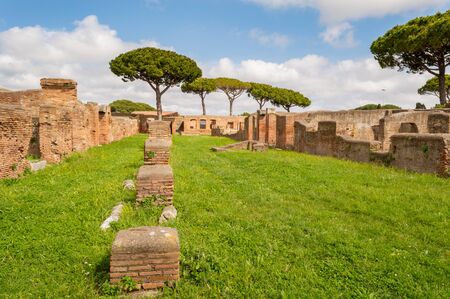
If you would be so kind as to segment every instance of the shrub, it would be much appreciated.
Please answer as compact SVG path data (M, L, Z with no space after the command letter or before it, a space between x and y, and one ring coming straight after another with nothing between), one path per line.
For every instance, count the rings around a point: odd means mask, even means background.
M119 100L117 100L113 101L110 105L111 109L112 112L129 113L136 111L155 111L155 108L147 104L138 102L134 102L129 100L123 99Z
M395 105L389 104L384 105L378 104L368 104L355 108L355 110L369 110L386 109L403 109L400 107Z

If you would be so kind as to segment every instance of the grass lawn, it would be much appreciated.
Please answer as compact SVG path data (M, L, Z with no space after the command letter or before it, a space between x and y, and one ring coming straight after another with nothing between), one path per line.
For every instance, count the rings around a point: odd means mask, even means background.
M175 204L179 213L177 220L169 224L177 228L181 238L183 276L175 289L166 289L163 295L186 298L211 297L246 298L355 297L413 297L432 298L447 297L450 293L450 181L427 175L421 175L370 165L275 150L259 153L245 151L218 153L209 151L209 147L230 143L230 139L211 137L186 137L174 136L171 162L175 175ZM136 209L133 204L134 193L122 191L122 180L133 177L142 160L144 136L140 135L69 157L65 162L19 180L0 181L0 297L58 297L69 296L89 298L100 296L99 287L107 278L109 250L117 230L134 226L155 224L160 212L159 208L147 207ZM127 202L122 219L107 233L100 232L99 226L115 204L123 199Z

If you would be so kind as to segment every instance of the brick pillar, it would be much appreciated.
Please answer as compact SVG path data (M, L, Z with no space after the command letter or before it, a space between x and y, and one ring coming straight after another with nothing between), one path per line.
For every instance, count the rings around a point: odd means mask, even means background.
M85 105L88 110L88 119L89 141L89 146L95 146L99 145L100 132L99 125L100 127L99 116L99 107L97 103L89 102Z
M165 283L171 284L175 281L179 280L179 271L180 249L178 234L176 229L163 227L138 227L120 231L117 235L112 246L110 262L110 282L113 284L118 283L124 277L131 277L138 285L138 289L142 289L146 290L160 288L164 287Z
M276 129L277 131L276 123L277 117L276 119L276 114L271 111L267 108L266 119L266 129L265 134L266 132L265 139L265 143L266 143L272 146L276 144Z
M147 197L154 197L154 205L171 205L173 201L173 197L174 183L172 170L169 165L145 165L141 166L138 172L136 185L137 195L137 203L144 201Z
M99 143L102 144L106 144L110 143L112 139L111 128L112 119L111 110L110 106L106 105L103 105L99 106Z
M39 81L42 89L42 95L45 99L47 103L58 106L66 105L68 104L77 102L77 82L73 80L66 79L52 78L43 78Z
M43 106L40 108L39 119L40 124L39 139L39 145L42 159L50 163L56 163L60 162L62 158L72 152L73 145L72 144L72 123L70 113L70 111L63 109L59 109L53 106Z
M158 165L160 164L165 165L169 164L170 152L170 147L172 144L171 138L150 138L146 140L144 148L144 164L149 165Z
M257 134L256 139L260 142L265 143L266 141L266 116L265 111L259 110L257 113Z
M148 123L148 129L149 137L152 138L159 138L164 137L162 138L170 137L171 135L171 122L169 121L153 121L149 120Z
M245 128L246 140L254 140L253 136L254 134L254 115L249 115L251 116L246 117L245 122Z

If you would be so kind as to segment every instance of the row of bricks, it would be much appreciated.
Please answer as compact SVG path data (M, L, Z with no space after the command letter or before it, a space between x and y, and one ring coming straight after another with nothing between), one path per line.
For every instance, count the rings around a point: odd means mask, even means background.
M169 159L168 158L166 159L158 159L144 160L144 165L167 165L169 163Z
M169 264L141 265L132 265L114 266L110 266L110 272L119 272L138 271L161 271L174 270L179 269L179 264L177 263L171 263Z
M168 185L173 185L173 179L167 180L149 179L145 180L139 180L136 182L140 185L138 186L151 186Z
M110 283L117 283L121 281L122 277L131 277L134 281L139 282L156 282L160 281L162 282L166 281L177 280L180 278L179 274L174 275L170 275L148 276L143 276L133 275L137 273L122 273L128 275L122 275L118 277L110 278Z
M170 275L179 275L179 269L166 269L162 271L142 271L138 272L134 271L122 272L111 272L110 274L110 278L115 278L127 276L134 277L139 277L137 276L144 277L149 277L149 279L152 277L156 277Z
M179 259L175 258L169 258L165 259L161 258L159 259L152 259L132 260L111 260L110 262L110 266L115 266L113 267L120 266L125 266L146 265L178 265L179 261Z
M127 260L148 259L157 259L161 258L166 259L176 259L178 260L180 256L179 252L167 252L162 253L149 253L129 254L125 253L121 254L119 253L115 253L111 256L110 260L112 261L119 260Z

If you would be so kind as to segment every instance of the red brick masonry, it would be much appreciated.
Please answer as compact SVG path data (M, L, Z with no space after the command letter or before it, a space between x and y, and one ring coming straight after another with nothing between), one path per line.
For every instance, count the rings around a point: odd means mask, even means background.
M139 289L154 289L164 287L164 285L179 280L180 275L179 271L180 248L177 230L173 228L159 227L138 227L120 231L117 235L112 247L112 252L110 260L110 283L114 284L119 282L122 277L128 276L138 283Z
M157 196L154 204L159 205L171 205L173 200L174 183L172 170L169 165L145 165L140 168L138 172L136 185L137 195L137 203L142 202L146 197Z

